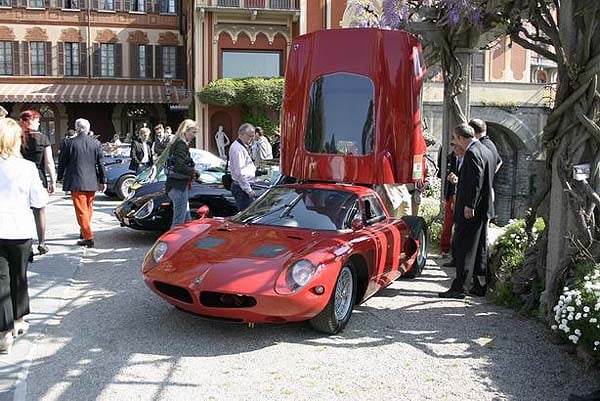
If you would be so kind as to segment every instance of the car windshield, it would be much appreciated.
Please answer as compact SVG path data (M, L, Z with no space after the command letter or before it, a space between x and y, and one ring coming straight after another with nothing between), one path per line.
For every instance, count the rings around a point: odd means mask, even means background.
M195 164L195 168L201 173L198 181L205 183L216 183L221 181L221 177L225 171L225 162L209 152L203 150L191 148L190 154ZM154 165L142 172L137 176L136 181L141 184L166 181L166 172L165 167L170 151L170 143L157 160Z
M314 230L340 230L350 228L352 218L358 211L358 199L356 195L344 191L282 186L272 188L258 200L245 210L232 217L232 221L244 224L254 224L293 227Z

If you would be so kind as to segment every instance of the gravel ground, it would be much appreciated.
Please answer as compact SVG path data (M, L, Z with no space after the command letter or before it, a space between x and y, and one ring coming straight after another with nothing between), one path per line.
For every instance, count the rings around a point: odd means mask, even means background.
M521 318L512 311L473 298L463 301L439 300L436 293L448 287L453 272L437 267L438 259L431 258L422 276L415 280L398 281L381 293L356 309L345 331L336 336L327 337L313 331L307 324L261 325L252 328L208 321L176 310L152 294L141 281L140 267L142 258L157 236L119 227L110 212L115 202L99 200L95 219L97 248L83 251L80 266L62 297L69 300L57 324L50 325L37 340L27 382L28 400L360 400L566 400L571 392L585 393L600 385L600 370L587 370L569 351L569 347L555 344L549 331L541 323Z

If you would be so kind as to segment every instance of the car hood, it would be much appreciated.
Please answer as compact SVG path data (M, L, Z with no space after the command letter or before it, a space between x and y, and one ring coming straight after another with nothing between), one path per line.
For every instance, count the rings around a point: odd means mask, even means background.
M144 197L148 195L154 194L158 192L164 192L165 188L165 182L155 182L151 183L145 184L135 190L135 195L130 199L133 201L138 198Z
M169 251L161 263L149 272L149 276L161 281L162 276L170 282L183 286L191 285L194 280L203 282L202 286L211 290L253 292L272 289L281 271L296 261L305 258L316 264L335 258L340 242L332 240L340 233L293 229L280 227L243 225L219 219L204 219L181 226L164 234L161 240L168 243Z

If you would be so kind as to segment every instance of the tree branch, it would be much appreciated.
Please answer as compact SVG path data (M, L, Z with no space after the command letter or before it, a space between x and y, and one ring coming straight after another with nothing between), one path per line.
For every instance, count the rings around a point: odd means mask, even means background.
M516 43L525 48L533 51L540 55L558 63L558 58L557 54L555 54L546 49L541 46L535 44L519 36L519 32L513 32L511 35L511 39Z

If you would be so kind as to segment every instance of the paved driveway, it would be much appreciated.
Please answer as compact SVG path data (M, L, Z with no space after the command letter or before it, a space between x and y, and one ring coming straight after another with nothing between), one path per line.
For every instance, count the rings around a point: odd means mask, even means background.
M116 203L100 197L94 220L97 248L85 249L73 246L78 236L68 199L59 199L49 209L51 254L38 259L32 267L33 332L18 343L13 356L0 358L0 387L9 390L0 394L0 399L33 400L470 400L566 400L569 393L590 391L600 383L600 371L587 371L563 346L554 344L543 325L519 317L513 312L477 299L462 301L438 300L437 292L447 287L451 272L440 269L433 259L420 279L398 282L356 309L345 331L337 336L327 337L313 331L304 323L250 327L207 321L177 310L152 294L141 281L140 262L157 235L120 228L109 212Z

